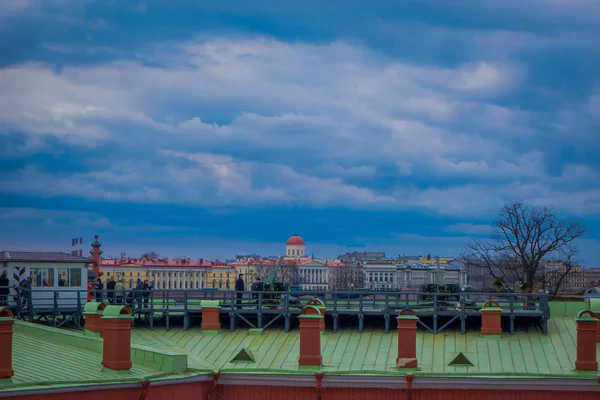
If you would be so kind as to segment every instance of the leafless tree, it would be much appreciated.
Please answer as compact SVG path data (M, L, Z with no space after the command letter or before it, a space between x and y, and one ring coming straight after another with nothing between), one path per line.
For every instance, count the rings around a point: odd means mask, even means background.
M141 255L141 258L145 258L148 260L153 260L158 259L160 258L159 254L153 251L149 252L148 252Z
M332 290L346 290L363 288L365 283L365 276L362 267L351 265L346 265L342 266L336 266L329 269L329 285Z
M253 262L253 268L255 271L256 275L254 276L259 277L264 280L275 267L275 265L271 263L266 263L262 260L257 260Z
M281 262L281 263L278 275L280 282L285 283L294 284L297 276L298 264L295 260L285 260Z
M490 239L472 239L465 247L463 255L475 256L493 277L505 284L519 286L522 291L531 292L535 289L552 289L553 293L557 292L566 275L571 272L571 266L577 253L577 249L573 242L584 234L585 230L577 220L560 219L551 207L529 206L519 202L512 202L504 205L493 225ZM543 260L556 260L560 267L549 269Z

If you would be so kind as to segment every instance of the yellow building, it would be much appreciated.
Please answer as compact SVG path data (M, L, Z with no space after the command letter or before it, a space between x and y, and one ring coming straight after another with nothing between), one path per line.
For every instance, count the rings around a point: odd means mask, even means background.
M112 276L117 281L122 281L127 289L135 288L138 278L143 281L148 280L155 289L200 289L204 288L233 289L236 275L235 268L227 265L205 261L193 261L184 259L162 260L129 259L125 260L119 259L106 259L101 261L100 268L103 281L107 282Z

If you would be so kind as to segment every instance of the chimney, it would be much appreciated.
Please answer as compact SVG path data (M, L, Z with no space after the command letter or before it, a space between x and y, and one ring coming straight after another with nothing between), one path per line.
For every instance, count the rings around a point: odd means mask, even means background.
M102 329L102 323L101 318L106 305L102 303L94 301L86 303L83 314L84 315L85 323L84 327L85 329L84 333L94 336L103 336Z
M398 356L396 360L396 364L398 368L417 368L418 362L416 355L416 340L417 322L419 319L412 309L402 309L397 317L398 327Z
M201 314L202 318L201 329L204 334L215 334L219 333L220 327L220 319L219 314L221 308L219 304L219 300L201 300Z
M6 307L4 308L0 308L0 382L6 379L10 379L15 374L12 366L13 323L14 324L13 314L10 308Z
M91 266L97 279L99 277L100 269L100 264L102 251L100 250L101 246L101 244L98 240L98 235L95 235L95 241L91 243L92 249L92 258L94 262L95 265Z
M321 322L323 318L319 309L313 306L306 306L298 317L300 320L300 351L298 363L301 365L318 366L322 365L321 344Z
M589 310L584 310L579 313L576 319L577 329L577 358L575 362L575 369L578 370L589 371L587 370L596 371L598 368L598 363L596 357L596 333L598 320L595 317L593 312Z
M498 302L494 301L487 301L483 306L481 310L482 320L481 335L502 335L501 318L502 310L500 307Z
M325 304L322 300L318 298L314 298L309 301L306 305L307 306L311 306L315 307L319 310L320 314L323 318L322 317L321 321L320 331L325 331L325 324L326 308Z
M131 325L132 321L131 310L125 306L112 305L105 308L101 319L103 334L103 354L102 365L107 368L114 370L128 370L132 368L131 357Z

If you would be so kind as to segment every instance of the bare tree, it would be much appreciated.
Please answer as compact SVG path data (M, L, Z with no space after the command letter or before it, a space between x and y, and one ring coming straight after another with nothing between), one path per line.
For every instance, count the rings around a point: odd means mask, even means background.
M152 251L150 252L149 252L142 254L141 258L144 258L148 260L152 260L159 259L160 255L153 251Z
M298 265L297 261L293 260L285 260L281 262L278 277L282 283L294 284L297 276Z
M362 267L351 265L339 266L331 267L329 271L329 285L331 290L346 290L363 288L365 283L365 276Z
M571 270L571 266L577 253L577 249L572 242L584 234L585 230L577 220L561 220L551 207L527 206L520 202L512 202L504 205L493 225L490 239L472 239L465 247L463 255L475 256L494 278L506 285L518 286L522 291L531 292L535 289L552 289L556 294L565 277ZM554 264L562 267L550 269L542 261L551 259L558 262Z
M265 279L269 274L275 267L275 265L271 263L266 263L262 260L255 260L253 263L253 268L255 271L256 275L254 276L259 277L262 279Z

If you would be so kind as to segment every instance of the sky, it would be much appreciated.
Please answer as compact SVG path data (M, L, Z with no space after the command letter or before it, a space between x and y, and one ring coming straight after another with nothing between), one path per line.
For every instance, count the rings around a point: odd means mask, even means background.
M600 2L593 0L532 0L472 1L421 0L241 1L2 0L0 10L0 250L68 250L73 237L83 237L87 246L98 233L106 257L154 251L163 256L225 259L240 254L282 255L286 239L296 231L307 242L307 253L326 259L348 251L384 251L389 255L456 255L470 237L484 237L503 203L513 201L554 206L560 217L581 219L588 233L578 242L582 264L600 266Z

